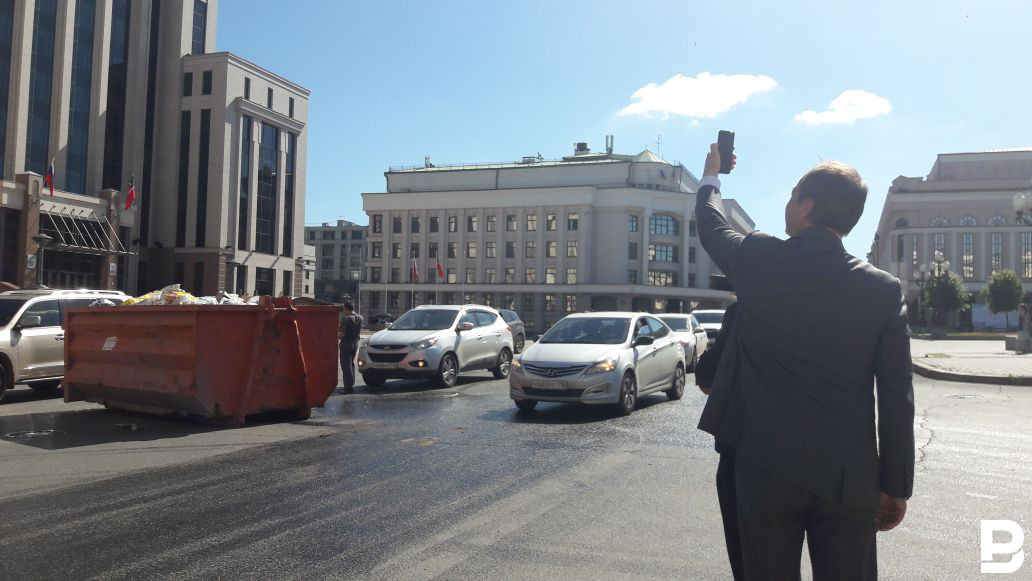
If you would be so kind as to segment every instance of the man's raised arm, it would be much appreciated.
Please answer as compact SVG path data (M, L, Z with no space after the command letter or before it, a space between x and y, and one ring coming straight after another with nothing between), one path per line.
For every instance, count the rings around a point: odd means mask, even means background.
M717 177L721 162L717 144L712 144L710 152L707 157L696 201L696 217L700 240L703 247L720 270L734 280L733 272L734 254L745 237L733 229L724 215L719 190L720 182Z

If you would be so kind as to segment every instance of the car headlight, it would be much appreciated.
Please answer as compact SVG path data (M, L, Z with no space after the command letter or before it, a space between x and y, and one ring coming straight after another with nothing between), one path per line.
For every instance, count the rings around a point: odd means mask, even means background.
M618 363L618 357L610 357L597 362L587 369L584 375L590 375L602 373L607 373L613 371L616 367Z
M519 358L514 358L511 363L511 367L517 369L518 369L522 368L522 364Z
M417 350L426 349L434 345L439 341L438 337L431 337L410 345L411 348Z

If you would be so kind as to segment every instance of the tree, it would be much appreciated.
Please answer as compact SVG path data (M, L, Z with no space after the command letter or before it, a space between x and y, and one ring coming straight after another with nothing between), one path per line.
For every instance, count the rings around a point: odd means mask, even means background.
M1007 329L1009 330L1009 312L1017 310L1022 300L1024 294L1021 282L1015 272L1010 270L998 270L990 276L983 294L990 311L994 314L1001 312L1005 313Z
M967 302L968 292L964 287L962 280L956 273L948 271L941 275L934 276L929 280L924 289L924 302L932 312L934 325L940 328L944 328L946 323L946 317L951 313L965 310L968 306Z

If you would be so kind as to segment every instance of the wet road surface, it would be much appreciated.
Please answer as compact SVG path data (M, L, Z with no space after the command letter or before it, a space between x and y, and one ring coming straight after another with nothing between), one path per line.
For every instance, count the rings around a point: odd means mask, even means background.
M221 579L547 579L729 579L713 482L717 458L710 438L694 429L705 398L690 388L683 401L671 402L662 394L643 398L641 408L627 418L615 418L596 408L543 404L531 417L518 414L508 397L506 383L478 373L466 378L451 392L395 382L376 392L334 397L307 423L327 428L317 437L257 447L196 462L134 472L116 478L0 501L0 578ZM920 379L917 384L918 472L908 518L900 528L878 539L882 579L978 579L980 518L1009 518L1032 530L1032 389L943 383Z

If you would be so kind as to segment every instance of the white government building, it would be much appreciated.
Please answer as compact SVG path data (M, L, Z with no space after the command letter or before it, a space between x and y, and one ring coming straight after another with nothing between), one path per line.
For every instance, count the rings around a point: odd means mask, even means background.
M359 308L367 315L386 313L396 316L416 304L478 303L517 310L530 329L543 330L569 312L615 310L686 312L698 304L723 305L731 301L730 293L709 289L710 275L719 273L699 243L693 214L698 180L680 164L671 164L648 150L636 155L614 154L610 135L605 152L592 153L584 142L576 144L574 154L555 161L528 156L517 162L438 166L426 161L422 167L392 167L386 173L387 191L363 194L363 207L369 218L366 264ZM743 232L753 231L754 223L734 200L723 200L733 225ZM438 260L445 276L436 275Z

